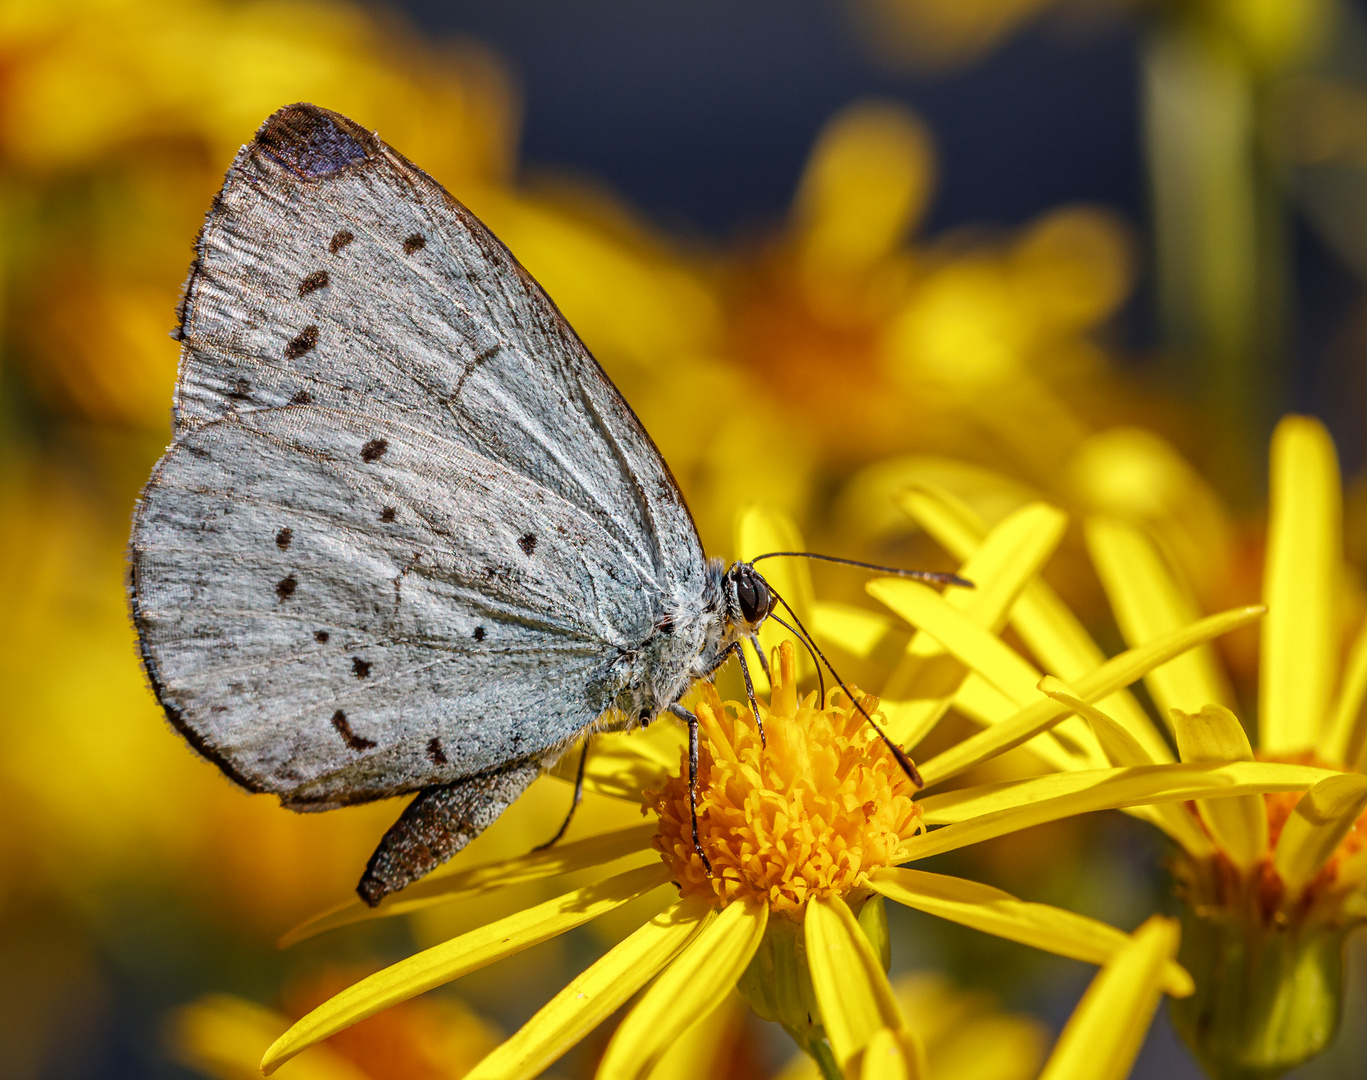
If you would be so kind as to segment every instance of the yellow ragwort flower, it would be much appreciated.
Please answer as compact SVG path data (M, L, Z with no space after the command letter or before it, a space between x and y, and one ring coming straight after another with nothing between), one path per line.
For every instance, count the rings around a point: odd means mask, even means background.
M1343 937L1367 918L1367 665L1367 625L1344 655L1340 629L1347 592L1342 564L1341 487L1333 442L1321 424L1311 418L1291 416L1281 422L1272 441L1270 510L1263 594L1269 613L1262 627L1256 748L1233 710L1236 703L1215 653L1202 648L1147 675L1149 693L1167 719L1182 761L1218 764L1279 760L1317 769L1321 778L1305 793L1252 794L1169 807L1154 820L1182 849L1173 869L1187 905L1183 955L1198 978L1197 995L1173 1011L1179 1030L1216 1076L1239 1070L1276 1074L1322 1051L1336 1032L1341 1008ZM1114 519L1098 518L1086 523L1089 546L1126 641L1140 642L1195 617L1190 591L1147 531ZM1112 723L1106 715L1089 717L1098 729Z
M1197 977L1197 993L1174 1005L1174 1018L1197 1054L1215 1075L1275 1074L1321 1051L1334 1034L1341 1005L1343 936L1367 917L1367 820L1367 625L1344 653L1340 631L1347 590L1342 565L1341 489L1332 441L1318 421L1293 416L1282 422L1273 441L1256 749L1234 711L1235 694L1206 633L1188 649L1146 665L1142 678L1162 720L1156 723L1119 680L1098 681L1098 672L1202 625L1193 591L1174 568L1220 557L1219 551L1194 554L1183 544L1220 533L1192 527L1193 507L1180 499L1125 518L1121 506L1085 521L1086 543L1130 651L1109 661L1044 581L1023 579L1021 566L1045 561L1062 535L1064 515L1040 503L1023 506L989 529L965 503L929 486L903 494L901 507L962 562L961 574L994 583L974 594L931 599L899 582L873 582L869 590L919 629L883 688L882 706L897 737L912 750L950 708L985 726L982 732L921 766L930 784L963 767L972 744L999 745L1028 712L1036 715L1023 744L1059 775L1025 784L1081 810L1083 802L1110 783L1133 784L1146 774L1171 780L1121 808L1161 828L1181 849L1175 872L1186 901L1182 959ZM1002 646L992 633L1009 621L1039 667ZM1229 785L1176 799L1180 775L1212 781L1220 773ZM927 826L949 821L937 794L919 799ZM1128 457L1114 455L1094 461L1094 484L1125 479L1105 472ZM945 850L947 827L911 842L916 851ZM852 618L849 612L819 612L818 625ZM863 630L866 642L891 631L887 621ZM1054 708L1027 701L1031 688L1044 693ZM956 792L946 806L982 812L982 803L956 804ZM1096 783L1108 765L1117 779ZM1241 621L1229 611L1226 631Z
M695 709L706 738L699 751L699 837L714 871L709 876L693 846L686 769L645 798L660 820L655 842L683 895L714 897L724 903L750 897L767 904L773 913L799 913L809 899L843 896L858 888L867 874L892 862L903 840L920 831L920 810L913 802L914 785L891 753L839 689L830 689L826 709L818 708L815 691L798 700L794 653L790 645L776 656L779 672L770 709L763 717L767 747L747 710L724 704L710 685ZM867 714L876 716L877 698L862 694L860 703Z
M1133 939L1116 928L1062 909L1024 901L981 883L904 866L907 862L1090 810L1276 790L1304 790L1324 771L1287 764L1116 766L1074 754L1074 734L1062 722L1069 709L1035 687L1041 676L994 634L1042 566L1057 521L1038 510L988 538L968 564L978 588L943 595L903 579L876 581L870 588L948 644L983 702L1006 699L1009 713L983 731L922 764L921 773L932 786L1014 746L1042 739L1091 767L1008 784L973 786L917 798L894 761L841 693L799 695L794 644L779 642L769 706L760 705L769 745L761 745L750 710L704 685L695 703L706 730L698 793L700 836L715 873L709 880L692 848L682 731L661 723L644 733L595 735L587 769L590 789L634 801L655 820L509 859L472 866L461 860L372 910L353 901L300 927L293 939L363 919L393 915L577 871L598 871L592 881L425 950L353 985L299 1021L266 1053L267 1070L366 1016L647 896L659 912L576 978L470 1074L478 1080L534 1076L650 983L609 1044L597 1076L613 1079L644 1076L694 1023L711 1014L737 986L761 1017L781 1022L828 1076L858 1074L880 1054L918 1061L921 1053L885 975L890 946L883 906L885 898L1001 937L1100 965L1123 953ZM1104 700L1165 661L1261 614L1245 608L1199 621L1080 673L1079 693ZM903 701L897 716L851 691L898 740L917 741L925 719ZM1172 995L1190 992L1190 978L1174 963L1159 963L1157 984ZM749 539L766 534L763 516L747 515ZM769 522L769 535L796 535L788 522ZM911 651L922 659L930 652L919 637ZM1129 1030L1127 1017L1114 1017L1116 1031Z

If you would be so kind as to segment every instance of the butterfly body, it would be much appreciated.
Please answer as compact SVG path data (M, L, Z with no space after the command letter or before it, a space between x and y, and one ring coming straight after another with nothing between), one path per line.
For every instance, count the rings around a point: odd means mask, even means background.
M324 809L414 791L443 790L460 846L582 732L649 721L673 704L756 625L737 614L731 570L705 556L680 490L641 424L544 293L501 244L437 183L354 122L310 105L278 111L238 155L203 227L182 305L173 440L138 502L130 548L132 608L146 670L168 717L190 742L246 788L273 793L294 810Z

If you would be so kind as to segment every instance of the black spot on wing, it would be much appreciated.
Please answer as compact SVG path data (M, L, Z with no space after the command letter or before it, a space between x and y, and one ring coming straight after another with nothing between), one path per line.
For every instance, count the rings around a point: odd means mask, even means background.
M377 745L376 741L356 735L351 728L344 710L337 709L331 719L332 725L349 748L358 752L373 748Z
M314 179L328 176L364 161L372 154L378 153L378 143L374 136L358 124L334 112L303 102L280 109L263 124L255 138L255 144L282 165L304 178Z
M227 393L227 397L236 400L244 400L249 397L251 388L249 380L240 377L234 381L232 387Z
M413 233L406 237L403 242L403 250L406 255L411 255L425 247L426 242L425 237L418 233Z
M335 233L330 240L328 247L330 253L336 255L344 248L354 240L354 234L348 230L344 229Z
M432 737L427 744L427 754L429 758L435 765L442 766L447 764L448 760L438 737Z
M306 405L312 402L312 396L308 391L300 390L295 393L290 399L290 403L296 405Z
M284 527L279 530L276 535L275 540L277 546L281 551L289 549L293 534L291 527Z
M534 553L537 542L537 537L532 533L528 532L518 539L518 544L526 555L530 556Z
M387 506L383 508L379 516L379 521L386 523L391 523L395 520L396 514L396 508Z
M477 626L473 632L473 638L477 641L483 641L486 635L486 632L484 626Z
M372 463L378 460L386 451L389 445L385 438L377 437L369 440L361 447L360 456L365 463Z
M295 593L298 583L295 575L291 573L276 584L275 590L281 602L285 601Z
M324 630L317 630L313 635L316 642L320 643L325 643L329 640L330 636L329 632Z
M367 677L372 667L372 663L364 660L359 657L352 657L352 670L355 677L363 679Z
M327 270L318 270L311 273L301 280L298 288L299 296L301 297L325 287L329 284L329 276Z
M318 340L318 327L312 324L307 326L294 338L287 343L284 350L285 359L297 359L315 348Z

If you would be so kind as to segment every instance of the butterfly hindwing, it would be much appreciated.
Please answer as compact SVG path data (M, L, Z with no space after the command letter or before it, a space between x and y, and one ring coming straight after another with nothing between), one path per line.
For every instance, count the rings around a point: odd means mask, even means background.
M614 659L627 644L617 636L643 586L614 556L612 543L581 510L499 464L402 422L305 405L226 416L181 435L158 467L139 506L133 552L135 612L149 667L168 709L194 742L246 783L297 805L333 805L421 787L546 751L566 742L610 704Z

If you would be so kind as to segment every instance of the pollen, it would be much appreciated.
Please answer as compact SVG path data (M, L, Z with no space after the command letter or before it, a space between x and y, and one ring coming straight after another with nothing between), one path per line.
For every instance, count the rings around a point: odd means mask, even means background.
M699 841L713 869L711 878L693 847L686 751L678 774L645 798L660 817L654 845L672 871L682 895L712 895L722 904L748 896L764 900L772 911L796 917L812 897L842 896L861 887L867 874L891 862L902 840L922 830L913 784L865 717L840 690L831 689L822 708L814 691L798 698L793 645L786 641L774 655L775 684L768 710L760 704L767 745L763 744L749 707L736 702L722 702L714 687L707 685L696 708L701 730L697 798ZM852 691L866 712L881 724L877 697Z

